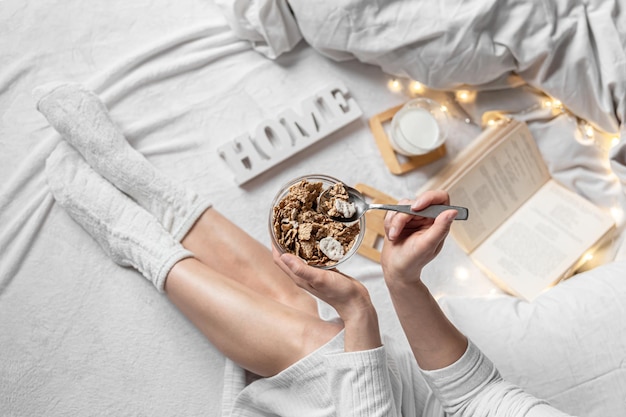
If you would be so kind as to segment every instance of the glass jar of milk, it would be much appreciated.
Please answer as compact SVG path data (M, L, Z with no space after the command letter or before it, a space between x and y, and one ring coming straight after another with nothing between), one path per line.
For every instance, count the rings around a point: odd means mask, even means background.
M435 101L427 98L416 98L406 103L392 118L389 139L390 144L394 150L400 154L407 156L413 156L426 154L436 149L442 145L446 139L448 126L448 117L446 111L443 110L441 105Z

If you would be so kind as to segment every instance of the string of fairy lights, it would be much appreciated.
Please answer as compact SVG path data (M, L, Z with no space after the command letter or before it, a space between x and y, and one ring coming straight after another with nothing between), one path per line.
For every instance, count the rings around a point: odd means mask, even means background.
M590 123L576 116L567 109L560 100L545 96L540 103L518 112L512 113L500 113L499 116L509 116L519 115L541 109L546 109L552 112L554 116L561 114L565 114L576 120L577 129L576 140L583 145L592 145L599 146L602 150L607 150L619 143L619 136L598 130ZM395 93L406 92L411 96L422 95L428 93L429 88L420 82L412 80L405 80L397 78L393 78L388 81L388 89ZM478 92L474 90L457 90L453 92L455 101L461 105L473 102L476 98ZM486 120L486 124L492 124L496 122L496 118ZM449 110L444 106L441 107L445 111ZM467 124L472 121L466 119Z
M560 100L548 96L538 91L533 93L543 96L539 102L525 109L513 113L499 112L488 112L481 122L483 127L495 124L503 117L511 117L522 116L537 111L543 111L548 112L553 116L565 115L575 121L575 131L574 136L577 142L584 146L597 146L606 156L603 161L607 172L612 173L608 156L608 151L619 143L620 139L616 134L604 132L597 129L589 122L578 117L568 110ZM388 89L395 93L403 93L411 97L428 95L430 89L418 81L396 78L392 78L388 80ZM470 104L475 101L479 92L474 90L447 91L459 105ZM624 217L624 211L621 206L617 205L609 209L617 225L622 224ZM461 282L469 280L469 272L464 266L457 266L455 270L455 278ZM594 259L595 252L589 251L583 257L583 264ZM463 116L463 121L468 124L473 122L469 117ZM446 106L441 105L443 111L450 111ZM494 289L490 293L496 293L499 291ZM455 117L449 112L452 117Z

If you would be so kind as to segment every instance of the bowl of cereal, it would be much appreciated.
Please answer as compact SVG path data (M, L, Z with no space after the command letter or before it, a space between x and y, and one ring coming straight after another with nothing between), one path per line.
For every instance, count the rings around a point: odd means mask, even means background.
M269 228L273 246L282 253L291 253L299 257L312 266L324 269L332 269L349 259L358 249L363 239L365 231L365 221L364 217L350 223L339 222L324 214L320 208L319 198L322 193L330 188L341 189L343 183L337 179L323 174L312 174L293 179L283 186L276 195L272 203L269 218Z

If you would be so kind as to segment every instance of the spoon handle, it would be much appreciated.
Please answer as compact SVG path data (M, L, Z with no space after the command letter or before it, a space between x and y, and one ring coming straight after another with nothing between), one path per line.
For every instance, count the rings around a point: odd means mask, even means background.
M467 220L469 216L468 208L458 206L442 205L431 205L422 210L416 211L411 210L411 205L399 205L377 204L370 204L369 209L389 210L408 214L431 218L436 218L441 213L446 210L453 209L457 211L457 215L454 220Z

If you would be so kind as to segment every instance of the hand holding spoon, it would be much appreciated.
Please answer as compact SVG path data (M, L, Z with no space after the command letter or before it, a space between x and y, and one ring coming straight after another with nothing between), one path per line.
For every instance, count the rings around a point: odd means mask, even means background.
M447 205L431 205L422 210L416 211L412 210L410 205L371 204L367 203L364 196L357 190L344 184L343 185L349 196L348 203L352 203L355 209L353 215L346 217L340 214L332 216L328 214L330 207L334 207L332 203L326 203L334 199L330 194L330 188L323 192L320 196L320 211L337 222L353 222L357 220L368 210L376 209L381 210L389 210L419 216L430 218L435 218L442 212L446 210L453 209L457 211L457 215L454 220L467 220L469 214L467 208L463 207Z

